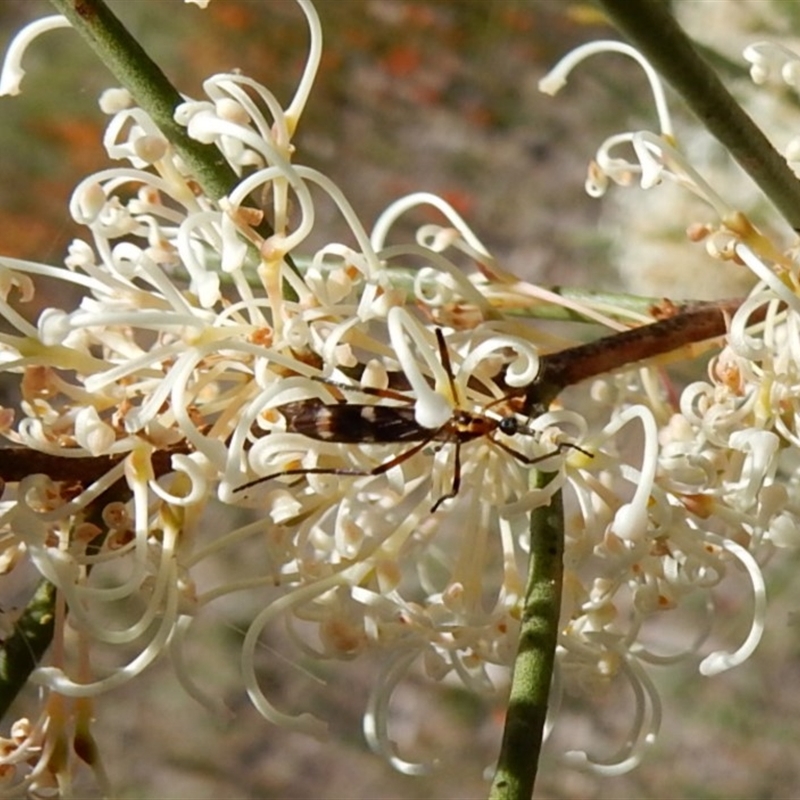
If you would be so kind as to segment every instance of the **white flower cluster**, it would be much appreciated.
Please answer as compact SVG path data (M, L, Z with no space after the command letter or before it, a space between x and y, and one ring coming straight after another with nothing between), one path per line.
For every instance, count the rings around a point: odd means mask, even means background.
M706 201L718 217L717 225L693 225L688 234L695 241L705 240L709 256L747 266L759 280L731 319L726 344L710 363L708 380L692 383L683 390L675 408L651 393L648 403L659 425L644 433L652 448L641 471L632 475L644 500L635 513L635 499L623 518L629 535L616 539L620 529L612 525L601 546L595 546L592 553L616 564L596 584L581 610L589 612L570 623L588 632L587 646L618 652L617 664L625 659L633 681L651 694L653 723L659 718L658 698L637 662L667 663L686 654L666 656L633 640L641 634L641 625L654 611L677 608L693 590L717 587L737 560L752 582L752 623L748 634L737 650L712 652L700 662L700 672L710 676L739 664L751 654L760 640L766 614L766 591L760 567L779 548L797 548L800 499L796 477L800 443L797 405L800 308L799 264L792 253L783 254L741 214L727 204L687 162L677 148L660 90L653 88L662 129L659 134L641 131L613 135L600 147L586 186L590 193L603 194L610 180L625 186L638 174L643 189L656 186L663 180L675 181ZM761 43L745 50L745 57L753 63L753 79L762 83L778 63L785 81L793 86L798 58L781 47ZM565 83L567 73L585 56L604 51L624 52L642 62L641 56L623 44L598 42L569 55L540 84L552 94ZM638 744L651 744L655 727L648 733L642 725L602 771L612 774L640 759ZM630 594L631 625L627 632L618 628L619 614L609 609L624 582ZM626 143L633 148L634 160L610 156L610 150ZM710 630L710 623L688 649L697 652ZM587 758L583 752L570 754L578 764ZM642 63L652 83L653 71ZM614 617L615 629L605 622Z
M262 85L238 73L208 79L203 101L185 100L174 115L193 139L216 147L241 179L223 200L209 198L146 113L119 89L104 95L102 106L111 116L104 141L109 157L126 163L90 176L76 188L69 209L92 239L73 242L64 268L0 258L0 312L12 331L0 334L1 371L20 380L20 414L0 409L1 432L12 445L74 463L69 477L34 474L7 485L0 510L5 575L27 563L58 588L57 647L32 678L50 697L37 720L19 724L0 752L0 771L13 792L23 783L38 790L65 780L60 754L68 736L90 742L88 699L135 677L168 647L189 694L216 709L209 690L197 685L180 652L202 608L235 593L260 592L268 599L249 627L242 647L242 674L252 702L270 721L319 733L319 720L278 710L259 685L255 651L267 626L286 620L303 656L344 660L379 650L385 667L368 702L364 728L371 745L407 773L426 769L399 756L389 736L391 694L414 664L433 680L454 679L477 691L488 691L513 660L523 593L530 513L565 488L570 503L565 560L565 602L559 652L561 686L593 691L620 677L630 681L639 702L629 742L601 771L628 769L657 732L660 702L642 664L694 656L705 640L703 629L683 653L667 657L646 647L645 622L713 590L734 560L746 566L754 588L752 633L739 649L708 655L701 668L716 673L752 653L763 621L764 590L755 556L763 547L794 544L797 503L788 471L795 444L796 299L793 269L778 277L756 254L752 236L735 243L736 257L758 263L762 283L733 320L730 345L716 360L712 383L689 386L678 409L670 410L663 387L650 371L594 387L601 419L591 427L578 412L554 408L530 420L507 398L536 379L542 353L555 348L548 334L501 311L554 297L501 271L460 217L440 199L422 193L397 201L367 234L339 188L312 168L293 163L293 137L319 62L322 34L312 5L298 0L311 28L310 56L296 96L285 110ZM333 199L352 230L354 244L331 243L304 260L301 248L315 224L314 191ZM630 137L652 184L668 170L699 185L662 138L643 134ZM254 541L262 548L251 573L210 587L196 578L208 563ZM84 294L75 308L47 308L33 324L18 311L40 279L77 288ZM446 226L425 226L414 243L386 244L397 217L419 204L431 204L447 218ZM124 667L95 675L88 652L136 644L137 655ZM30 30L10 50L1 86L14 92ZM132 598L143 602L133 623L109 623L109 608ZM530 489L527 472L530 462L556 476L544 489ZM598 158L601 173L615 179L640 167ZM209 530L207 511L225 507L230 528ZM34 34L64 23L58 17L37 25ZM255 209L251 197L269 197L269 208Z
M41 452L60 465L57 476L38 473L8 484L0 509L6 575L29 564L58 589L57 648L31 678L55 699L6 743L2 765L12 793L22 780L34 792L64 780L67 767L52 754L72 749L68 737L87 737L88 699L135 677L169 646L188 693L219 711L210 691L196 685L180 652L195 617L210 603L236 593L261 590L268 600L245 637L241 665L252 702L271 720L314 731L319 724L277 711L258 685L254 654L264 628L275 619L311 621L317 636L303 647L321 658L349 659L370 648L387 651L387 670L370 708L371 739L377 748L390 748L380 709L411 662L419 657L433 678L456 674L469 685L486 689L486 664L510 664L520 592L519 542L530 507L547 497L530 497L520 460L550 457L541 465L557 469L562 460L558 413L530 423L503 406L505 393L536 378L538 331L502 318L479 287L494 268L492 259L456 213L443 200L423 193L402 199L383 215L369 236L337 186L312 168L292 163L292 138L320 59L320 30L312 5L301 1L312 32L309 60L295 97L285 110L265 87L238 73L213 76L205 84L206 100L185 100L174 115L194 140L217 147L241 180L219 201L209 198L147 114L122 89L106 92L100 106L111 116L103 142L110 157L125 163L87 177L75 190L69 210L92 239L72 243L65 268L1 259L2 313L11 330L0 335L2 370L20 381L20 410L2 409L3 435L20 452ZM304 261L302 277L291 265L315 224L314 192L320 190L336 203L351 228L355 245L330 243ZM209 561L259 541L262 557L249 574L211 586L194 582ZM413 244L386 244L397 217L419 204L431 204L448 219L447 227L427 225ZM46 308L33 324L17 308L33 297L38 281L76 287L83 295L74 308ZM10 49L2 83L8 93L18 91L21 58L32 37L65 23L53 17L23 31ZM137 655L123 667L98 675L89 667L91 651L135 647ZM207 528L209 505L230 507L230 529ZM135 619L120 623L108 612L126 601L142 603ZM497 292L509 303L527 287L509 277ZM447 253L479 265L470 279ZM466 535L456 535L452 516L470 520ZM263 212L247 205L253 196L271 199ZM456 331L448 322L462 317L469 327ZM74 644L67 636L67 623L81 633ZM520 435L500 425L511 418ZM259 233L266 217L274 233Z

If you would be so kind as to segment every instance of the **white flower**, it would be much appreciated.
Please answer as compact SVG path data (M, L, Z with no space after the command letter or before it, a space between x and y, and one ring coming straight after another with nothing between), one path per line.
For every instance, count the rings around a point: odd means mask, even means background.
M619 133L601 146L591 173L596 190L639 174L644 188L668 179L703 196L720 215L721 233L707 232L721 253L750 267L760 284L733 318L727 348L714 360L709 379L687 386L676 409L652 370L643 369L593 386L593 423L569 407L526 416L525 393L555 345L550 333L502 312L558 298L507 273L448 203L427 193L413 193L390 206L368 234L341 190L321 173L298 162L293 137L320 59L320 25L309 2L299 0L311 30L310 54L296 95L285 109L265 86L234 72L207 79L202 100L186 98L175 114L191 138L216 147L241 180L224 199L209 198L150 118L122 91L103 97L109 120L103 145L117 164L88 177L74 191L69 211L92 240L73 242L64 269L0 258L0 311L11 331L0 336L0 369L19 378L22 400L17 417L3 412L0 430L12 444L75 464L74 475L29 475L12 487L0 510L9 572L24 563L59 588L55 655L32 676L48 698L74 698L85 719L88 699L136 677L169 646L179 679L193 697L224 714L212 691L196 683L184 651L194 620L219 598L262 590L266 597L246 633L241 658L243 680L254 706L272 722L320 735L325 724L302 710L278 710L260 683L255 656L264 631L281 622L302 656L346 661L377 651L384 665L365 708L365 733L372 747L409 775L431 766L407 760L392 744L390 700L412 668L435 681L456 680L473 692L491 692L512 664L523 604L531 511L548 505L561 489L569 500L557 691L603 692L616 680L626 681L637 699L628 738L604 763L577 749L566 756L610 775L633 767L656 739L661 703L645 667L699 657L714 619L706 619L672 652L659 652L647 636L648 624L709 596L738 565L752 588L749 633L738 646L703 654L699 669L709 675L742 663L764 630L765 592L758 560L775 548L793 546L800 505L786 450L798 445L798 271L701 179L676 149L660 84L646 61L628 46L607 43L584 49L550 76L558 84L583 55L606 48L625 53L640 62L652 85L662 132ZM8 750L5 765L35 764L21 780L37 787L59 778L48 758L69 739L52 707ZM8 299L31 300L38 276L80 287L86 294L75 307L45 309L33 324ZM331 241L305 259L301 252L318 223L314 198L321 192L336 205L353 233L351 246ZM249 541L259 543L261 557L213 587L200 581L207 563ZM422 203L439 209L445 224L425 225L411 243L387 244L400 215ZM90 653L134 643L137 649L124 666L103 671ZM107 605L134 598L139 613L118 627L108 621ZM590 319L621 329L615 310L570 305ZM66 608L77 638L77 658L66 657ZM545 488L530 489L532 466L555 475ZM6 82L18 82L21 51L15 47ZM231 512L210 531L207 510ZM264 211L248 204L253 193L271 198ZM616 155L619 144L631 145L633 161Z
M372 706L381 706L417 656L438 681L451 674L476 691L491 687L488 666L510 664L517 626L529 511L549 499L564 479L535 494L528 491L528 462L561 472L583 430L568 413L530 420L518 414L520 391L537 376L539 331L501 318L480 286L501 276L491 256L449 205L430 195L411 195L387 213L369 236L339 188L315 170L296 163L292 137L319 59L319 32L312 6L301 2L313 28L311 53L298 93L287 109L254 80L232 73L208 79L203 100L186 100L176 113L191 137L215 145L243 180L219 202L198 191L193 177L146 113L121 92L103 98L109 121L103 144L117 164L84 179L73 194L69 211L92 239L71 244L66 270L4 258L0 264L1 310L15 332L0 339L3 369L21 376L24 402L11 442L75 461L74 486L39 476L24 479L0 515L6 533L18 536L26 561L58 587L85 652L135 643L137 651L121 669L74 671L71 660L58 658L38 668L33 679L52 695L84 699L112 689L144 671L170 643L179 678L190 693L219 713L219 705L192 677L181 647L191 632L191 620L224 595L272 586L275 598L253 622L243 647L243 676L257 709L276 722L317 730L317 722L277 712L259 687L252 655L264 626L282 617L315 624L317 657L350 659L369 649L383 649L396 667L377 684ZM312 185L334 201L353 230L355 247L330 242L313 255L304 278L288 265L316 224ZM195 574L204 562L256 535L263 541L264 563L212 589L195 583ZM44 309L34 326L4 301L13 288L28 300L40 275L84 288L78 306ZM384 244L397 217L420 201L434 204L453 227L424 230L412 244ZM213 501L255 508L260 516L222 531L204 532L203 511ZM356 406L367 429L361 441L313 429L314 413L336 425L337 409ZM268 188L275 233L265 239L258 230L261 214L246 206L249 194ZM103 608L130 598L139 600L139 615L121 627L110 626ZM377 412L397 407L398 433L369 427ZM473 329L457 330L443 320L460 307L477 316ZM442 319L437 326L401 307L409 296ZM390 269L415 271L409 290L395 287ZM449 257L452 252L473 260L476 274L467 277ZM103 527L73 524L98 505ZM531 288L504 274L505 292L523 294ZM295 426L302 411L313 416L301 433ZM120 505L116 491L121 480L131 496ZM272 474L271 479L240 492L246 482ZM428 294L432 281L443 288L438 298ZM62 619L55 638L66 635Z

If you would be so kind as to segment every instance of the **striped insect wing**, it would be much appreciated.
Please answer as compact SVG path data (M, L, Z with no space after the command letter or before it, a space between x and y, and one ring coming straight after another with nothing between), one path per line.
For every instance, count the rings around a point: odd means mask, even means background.
M419 441L429 437L433 432L417 424L412 406L391 406L348 404L328 405L316 399L287 404L278 408L287 420L287 430L316 440L346 443L394 443L408 441Z

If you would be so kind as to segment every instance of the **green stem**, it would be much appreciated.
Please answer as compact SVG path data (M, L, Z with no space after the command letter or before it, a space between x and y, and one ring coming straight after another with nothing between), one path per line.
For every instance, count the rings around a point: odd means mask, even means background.
M43 579L15 625L13 634L0 644L0 718L6 713L8 708L44 655L54 636L56 586ZM85 485L108 471L121 457L93 457L63 458L23 448L6 448L0 463L0 484L21 481L26 475L45 473L54 480L80 481ZM111 502L127 502L130 498L130 492L125 481L121 478L85 509L82 519L103 531L106 527L102 517L102 510ZM177 449L156 451L151 458L156 477L171 471L171 456L177 452L189 452L186 445L179 445ZM106 533L102 533L87 545L87 554L95 553L101 546Z
M533 792L547 711L550 686L554 665L560 615L563 572L564 522L562 494L557 490L549 506L537 508L531 513L531 545L528 581L525 594L517 656L515 661L502 745L497 768L489 795L490 800L530 800ZM537 472L533 476L536 488L546 487L557 475Z
M767 196L795 231L800 231L800 183L787 165L785 160L741 107L699 54L690 40L677 23L662 0L600 0L601 4L615 25L644 55L681 96L691 110L730 153Z
M12 635L4 641L0 650L0 717L4 716L12 702L27 681L31 672L37 665L52 640L54 628L55 586L43 578L39 584L33 597L16 623Z
M639 321L641 317L660 318L698 306L699 301L689 299L673 301L664 297L646 296L627 293L588 289L574 286L553 285L541 287L547 291L562 298L589 306L603 313L609 318L624 322ZM512 317L597 324L595 320L576 310L549 300L541 300L527 296L520 296L519 305L513 306L506 303L498 306L504 317ZM415 293L419 269L387 265L385 269L385 275L392 288L403 292L399 302L413 305L417 300ZM299 274L303 276L311 266L311 260L298 255L294 260ZM486 290L491 299L493 292L502 293L505 285L489 283ZM233 280L228 273L219 273L222 284L232 284ZM175 272L188 281L188 273ZM431 285L437 280L431 277ZM429 288L423 283L423 289Z
M158 66L108 8L102 0L51 0L52 5L68 19L74 29L98 56L115 77L131 94L138 105L147 112L175 149L208 196L217 200L229 193L239 180L217 147L189 139L185 128L174 121L174 110L184 100Z
M163 72L110 10L103 0L50 0L53 6L68 19L72 26L118 80L131 94L138 106L146 111L175 150L205 194L213 200L218 200L230 193L240 180L216 146L201 143L188 137L186 129L174 120L175 107L185 101ZM265 240L275 232L265 217L254 228ZM291 301L297 299L293 290L285 281L283 287L284 296ZM291 268L295 267L290 255L286 254L283 258Z

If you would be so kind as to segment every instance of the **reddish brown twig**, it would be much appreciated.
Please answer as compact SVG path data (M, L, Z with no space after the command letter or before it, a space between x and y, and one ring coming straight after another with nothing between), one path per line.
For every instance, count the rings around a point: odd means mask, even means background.
M87 485L101 477L122 460L126 455L99 456L63 457L26 448L0 448L0 480L5 483L17 482L27 476L42 473L56 481L67 481ZM170 470L172 454L192 452L185 442L167 449L154 451L151 457L151 461L155 475L163 475Z
M539 375L533 383L519 389L518 396L524 396L524 413L547 407L564 388L596 376L621 370L638 362L666 354L687 346L722 336L726 333L729 319L743 302L742 297L725 301L688 303L681 305L666 304L660 312L672 314L665 319L629 330L603 337L585 344L542 356ZM66 458L21 448L0 449L0 478L6 482L17 481L30 474L43 473L55 480L71 480L85 484L97 479L121 460L122 456L109 456ZM171 457L174 453L189 452L189 448L184 444L169 449L157 451L152 456L155 474L163 474L169 470ZM754 316L751 321L757 323L758 317Z
M525 396L524 411L528 413L548 406L563 389L590 378L620 370L638 362L666 354L687 346L722 336L726 333L729 320L743 302L742 298L722 301L693 303L676 306L673 315L665 319L629 330L607 336L585 344L542 356L539 374L533 383L524 390Z

